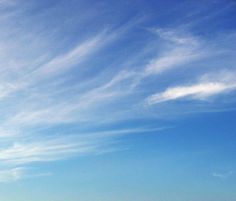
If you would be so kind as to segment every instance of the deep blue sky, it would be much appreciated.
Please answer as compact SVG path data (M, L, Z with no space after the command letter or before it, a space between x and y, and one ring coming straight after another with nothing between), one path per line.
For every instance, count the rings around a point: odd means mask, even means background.
M0 163L0 200L9 201L179 201L236 201L236 56L236 2L228 0L173 1L147 0L107 1L81 0L0 0Z

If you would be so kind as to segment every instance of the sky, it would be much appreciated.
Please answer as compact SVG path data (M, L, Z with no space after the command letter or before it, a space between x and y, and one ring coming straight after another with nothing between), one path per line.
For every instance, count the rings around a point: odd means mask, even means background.
M236 2L232 0L100 0L0 0L0 200L7 201L188 201L236 201L236 19Z

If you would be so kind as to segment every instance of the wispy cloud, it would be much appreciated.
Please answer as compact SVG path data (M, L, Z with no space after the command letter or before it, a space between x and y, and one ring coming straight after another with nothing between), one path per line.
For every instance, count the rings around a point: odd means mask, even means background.
M202 54L199 52L195 52L190 48L182 47L184 48L177 48L166 53L165 53L160 57L151 61L146 70L146 74L158 74L176 67L190 62L197 59L201 58Z
M21 167L17 167L17 168L8 169L4 170L0 170L0 183L5 182L11 182L16 181L22 178L25 172L25 169Z
M96 132L78 133L77 135L57 136L54 135L50 138L46 137L42 138L34 137L29 137L24 140L20 139L19 141L12 144L6 146L0 149L0 159L3 164L13 165L26 164L34 162L51 161L65 159L71 156L76 155L83 155L96 153L101 151L105 151L109 146L109 144L113 141L111 140L124 135L142 133L158 132L166 128L162 127L158 128L138 128L132 129L110 130Z
M35 173L32 172L33 169L31 168L21 167L9 168L9 166L7 170L7 168L3 169L0 170L0 183L4 183L15 182L19 180L21 180L25 178L29 178L46 177L51 176L52 174L51 172L47 172Z
M0 159L3 163L10 164L25 164L34 162L45 161L50 161L62 159L66 158L71 155L75 154L79 154L88 153L94 152L96 145L93 141L86 141L79 139L73 139L79 142L70 141L67 136L67 138L59 139L44 140L40 142L34 140L27 143L27 142L20 143L16 143L11 146L0 151Z
M203 46L202 42L198 38L186 33L182 33L177 30L173 30L157 29L152 31L158 35L161 39L167 42L163 47L164 50L161 55L156 58L151 60L149 64L146 67L145 72L147 75L154 74L159 74L161 73L180 66L194 61L199 59L207 55L206 51L203 50Z
M187 86L181 86L169 88L163 92L155 94L150 96L147 100L150 105L162 102L179 99L185 98L196 99L202 100L211 96L217 95L224 92L232 90L236 88L236 85L228 85L223 83L219 83L215 82L216 83L203 83Z
M75 65L77 65L81 62L87 58L93 53L97 51L107 42L109 37L106 33L106 31L103 31L94 37L83 42L77 46L75 48L64 54L56 57L37 69L34 73L29 75L32 76L32 75L36 77L40 76L44 77L48 75L56 74L64 72Z
M234 172L235 171L230 171L222 173L218 173L216 172L212 173L212 176L220 179L226 179L232 176L233 176Z
M218 95L227 92L231 91L236 89L236 81L234 80L230 82L226 82L222 81L223 82L217 81L210 81L212 82L207 81L203 81L195 84L179 86L171 87L166 89L165 91L158 93L152 95L147 98L147 103L150 105L173 100L188 98L189 99L200 100L204 100L212 96ZM226 77L221 79L226 81L228 81Z
M3 89L1 95L0 93L0 98L4 98L20 91L24 91L29 89L33 86L40 84L46 79L54 77L63 73L65 73L73 67L78 66L83 61L87 59L94 53L98 51L106 44L116 37L111 31L108 36L105 30L100 33L89 39L80 43L73 49L61 55L55 57L33 70L28 72L24 68L19 71L23 71L21 76L20 73L16 81L8 81L2 84ZM44 85L48 83L43 83Z

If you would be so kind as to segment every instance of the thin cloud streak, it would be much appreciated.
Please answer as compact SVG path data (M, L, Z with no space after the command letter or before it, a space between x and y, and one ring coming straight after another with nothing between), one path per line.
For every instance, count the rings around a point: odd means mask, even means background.
M227 171L229 172L219 173L216 172L212 173L212 175L213 177L221 179L226 179L234 175L235 172L233 171Z
M40 67L34 72L30 75L36 77L40 76L44 77L49 75L53 75L64 72L73 66L78 64L89 57L91 54L97 51L105 44L108 39L108 37L106 33L106 31L103 31L94 37L88 40L83 42L73 49L66 53L60 56L58 56L52 59L52 60Z
M177 67L191 62L195 60L199 59L203 57L203 54L195 51L191 48L184 47L180 47L166 53L160 57L151 61L149 65L146 68L146 69L145 73L148 75L159 74Z
M59 136L55 136L51 138L41 138L34 137L28 140L19 140L19 142L15 142L11 145L6 146L0 150L0 159L3 163L1 164L12 165L26 164L34 162L42 162L53 161L57 160L66 159L72 156L76 156L83 155L100 153L101 151L105 152L107 148L110 149L110 145L112 141L119 137L123 135L127 135L140 133L144 133L159 132L166 128L142 128L115 130L85 133L79 133L76 135Z
M150 105L173 100L186 98L203 100L207 98L212 96L221 94L222 93L236 89L236 84L228 85L223 83L217 82L211 82L209 83L203 83L192 85L172 87L167 89L163 92L155 94L152 95L147 98L147 103Z
M31 72L27 73L19 78L17 82L13 81L5 84L4 91L2 89L2 94L0 94L1 99L12 94L29 89L33 86L37 84L42 83L47 78L53 77L62 73L64 73L74 66L78 66L79 63L87 59L94 53L101 49L112 37L108 37L106 34L106 31L102 31L102 32L92 38L89 39L76 46L75 48L59 56L57 56L41 66L40 66Z
M23 179L27 178L31 178L46 177L51 176L52 174L51 172L31 173L32 171L29 170L32 168L28 168L19 166L20 167L10 168L0 169L0 183L7 183L16 182Z
M207 56L207 52L203 50L203 46L202 41L201 41L195 37L188 34L181 33L180 34L178 30L162 29L157 29L152 31L155 35L156 34L163 40L167 43L166 46L163 46L164 51L161 55L156 58L151 60L149 64L146 67L145 72L146 76L155 74L159 74L164 72L175 68L180 66L197 60Z
M25 172L25 168L20 167L16 167L16 168L7 169L3 170L0 170L0 183L13 182L14 182L21 179L24 176Z
M226 71L214 72L208 73L203 75L198 79L199 81L193 84L187 84L178 86L170 87L169 87L162 92L159 92L151 95L146 98L146 103L149 105L157 104L159 103L181 99L186 99L184 98L195 100L206 100L211 97L235 90L236 88L236 81L234 76L235 72L234 70L230 71Z

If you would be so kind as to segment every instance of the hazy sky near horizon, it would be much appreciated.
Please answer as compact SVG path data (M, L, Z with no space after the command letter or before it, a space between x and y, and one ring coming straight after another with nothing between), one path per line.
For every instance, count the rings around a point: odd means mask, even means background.
M181 0L125 0L121 1L109 0L26 0L0 0L0 200L13 201L143 201L236 201L236 38L236 2L232 0L201 0L197 1Z

